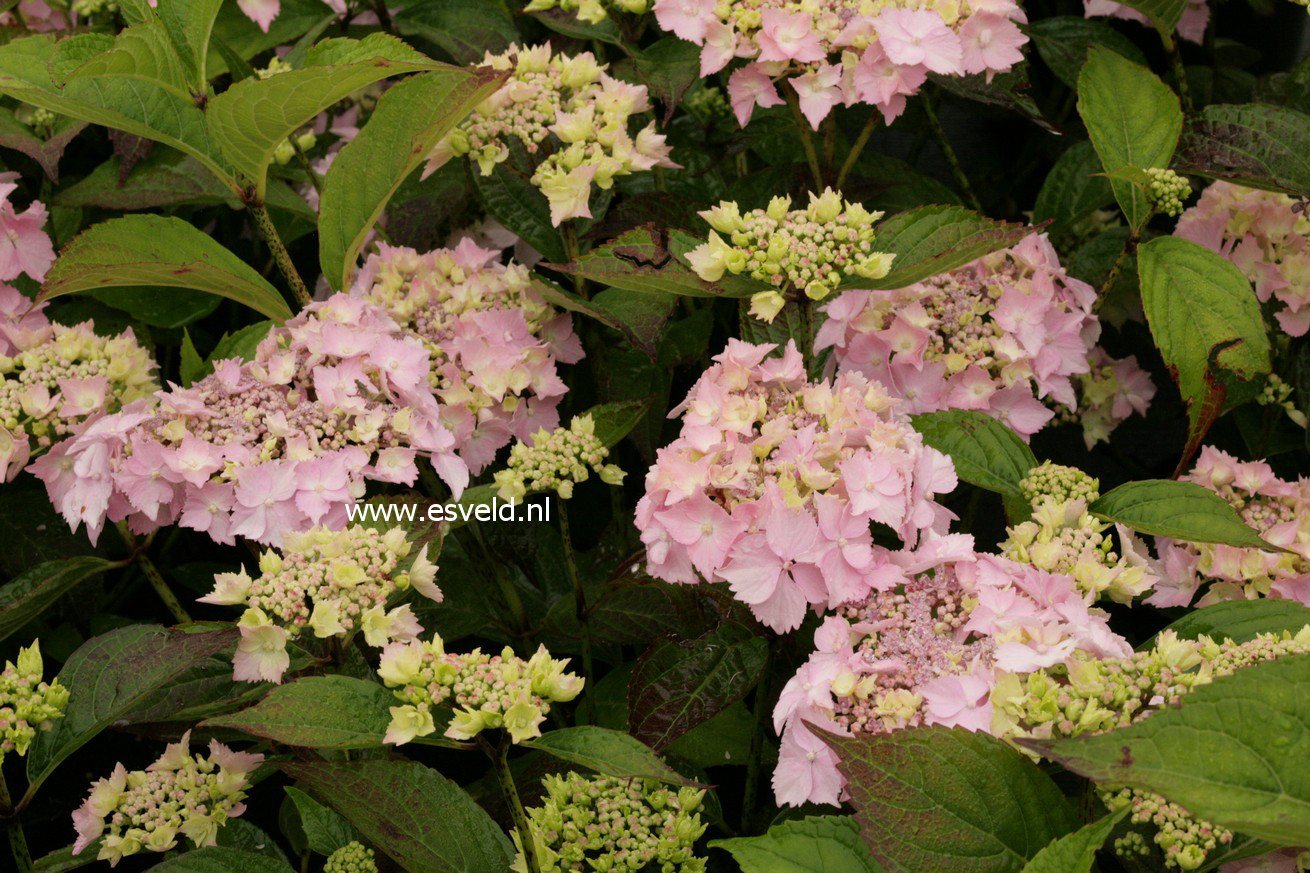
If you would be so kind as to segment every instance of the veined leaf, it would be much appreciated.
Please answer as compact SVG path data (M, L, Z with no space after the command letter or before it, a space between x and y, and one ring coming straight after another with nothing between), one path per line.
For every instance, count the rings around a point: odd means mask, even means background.
M122 562L114 562L97 556L87 555L44 562L28 570L0 587L0 641L6 638L40 615L57 600L87 578L115 567L122 566Z
M1105 520L1122 524L1136 531L1178 540L1277 550L1243 522L1231 505L1213 492L1196 483L1167 480L1142 480L1121 485L1101 496L1089 506L1089 511Z
M52 183L59 184L59 163L68 145L86 126L85 122L65 116L59 116L48 139L41 138L30 128L18 121L9 109L0 107L0 146L13 149L26 155L39 163Z
M1114 828L1129 813L1126 808L1102 818L1070 834L1055 840L1042 849L1024 867L1021 873L1089 873L1096 855Z
M590 317L621 333L630 343L654 361L662 331L677 304L675 296L657 292L615 288L606 288L587 300L534 272L529 276L535 290L549 302L563 309Z
M264 854L229 847L211 846L179 854L152 867L150 873L230 873L238 870L242 873L292 873L292 868L283 861Z
M367 123L354 140L341 150L323 181L319 223L321 267L333 288L346 288L361 245L398 188L426 158L436 144L479 103L500 87L505 75L484 69L471 71L447 67L410 78L393 86L382 96Z
M1091 46L1100 45L1113 50L1136 63L1146 64L1146 58L1133 42L1103 19L1074 16L1054 16L1029 22L1026 28L1039 55L1061 82L1072 89L1076 89L1078 76Z
M224 0L158 0L157 13L172 40L175 50L188 71L190 83L202 94L207 88L208 50L215 21Z
M888 276L874 280L850 276L842 281L840 288L879 289L899 289L940 273L958 268L994 251L1014 245L1040 228L989 219L971 210L957 206L933 205L912 209L889 217L875 225L874 249L892 253L896 256Z
M285 792L293 803L300 817L301 825L306 837L308 847L316 853L327 856L349 843L358 839L358 833L350 823L337 813L327 808L298 788L287 786Z
M1294 634L1310 624L1310 609L1296 602L1271 598L1227 601L1192 610L1166 628L1187 639L1195 639L1204 634L1216 640L1231 639L1239 643L1248 641L1261 634L1289 632Z
M398 702L387 690L377 683L345 676L333 675L304 678L276 687L259 703L241 711L211 719L203 723L204 727L233 729L288 745L310 748L347 749L380 747L390 721L389 707Z
M547 753L561 760L580 765L604 775L620 778L648 778L671 784L687 786L697 785L670 768L645 744L623 732L605 728L585 725L549 731L540 737L523 741L520 745Z
M1028 445L1009 427L981 412L962 410L946 410L912 416L912 425L923 437L926 444L951 457L959 478L976 486L1010 497L1021 497L1019 483L1038 462Z
M48 273L39 300L45 300L85 290L121 286L165 286L191 288L223 296L248 306L278 322L291 317L291 311L277 290L250 267L207 234L182 219L142 214L121 217L93 226L71 241Z
M654 397L648 397L644 399L602 404L592 407L583 414L592 416L595 434L606 448L611 448L618 444L641 420L650 410Z
M509 11L502 0L492 0L472 6L461 0L428 0L422 3L409 5L393 18L402 35L421 37L431 41L452 57L459 64L475 64L481 62L487 52L499 53L521 38Z
M1252 187L1283 192L1300 197L1310 196L1310 157L1304 145L1310 137L1310 116L1289 108L1258 104L1205 106L1186 126L1179 148L1178 164L1180 170L1210 178L1221 179Z
M194 100L194 94L189 88L186 69L176 53L165 27L157 20L150 20L124 29L118 34L109 50L96 54L64 76L64 83L89 78L118 78L135 80L167 91L184 101Z
M1090 142L1076 142L1062 154L1046 177L1035 201L1033 213L1034 221L1052 220L1061 225L1074 221L1096 210L1112 205L1116 201L1109 183L1101 174L1103 170L1100 160Z
M728 851L744 873L884 873L860 839L858 823L851 816L827 815L788 820L772 826L761 836L713 840L707 845Z

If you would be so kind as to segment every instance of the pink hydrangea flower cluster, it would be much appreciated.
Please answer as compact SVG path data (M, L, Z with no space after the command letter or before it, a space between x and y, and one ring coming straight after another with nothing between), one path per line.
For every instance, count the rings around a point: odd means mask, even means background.
M1107 416L1117 424L1116 414L1144 410L1155 390L1132 358L1116 362L1094 347L1101 327L1091 310L1097 294L1091 286L1067 274L1046 236L1034 233L1010 249L995 252L961 268L894 291L847 291L825 307L827 318L816 335L816 349L832 348L838 370L856 370L885 385L910 414L960 408L987 412L1026 437L1038 431L1056 415L1053 406L1073 415L1083 407L1074 379L1090 373L1093 359L1111 371L1093 382L1101 390L1090 397L1096 437L1108 433Z
M559 423L557 405L568 389L558 375L557 364L578 362L585 355L568 316L544 301L532 286L529 271L517 263L500 264L497 250L482 248L467 238L452 249L439 249L421 254L412 249L380 245L378 254L370 255L355 281L350 294L384 307L398 323L426 346L432 365L426 383L442 403L442 422L455 436L459 454L475 475L485 469L498 451L515 437L524 440L541 427L552 431Z
M1219 253L1237 266L1252 282L1260 302L1265 303L1272 299L1281 305L1274 316L1282 330L1292 336L1303 336L1310 328L1310 218L1295 209L1296 200L1284 194L1247 188L1218 180L1206 188L1194 206L1186 210L1178 221L1175 234Z
M881 386L852 371L831 382L808 382L799 350L790 341L781 357L765 357L777 347L732 340L670 416L682 416L680 437L660 451L646 478L646 493L637 505L636 518L651 575L670 582L725 581L761 622L780 633L799 627L808 605L822 611L892 586L902 576L885 550L873 544L871 522L887 526L905 543L913 545L924 531L942 531L954 516L933 499L958 484L950 459L924 444Z
M1027 18L1014 0L993 0L980 4L949 0L932 4L908 2L869 3L858 0L768 0L735 4L722 0L658 0L653 7L660 27L702 47L700 72L703 77L722 70L737 57L751 62L731 72L728 84L731 102L740 124L746 126L755 107L770 107L784 102L776 87L780 80L795 91L801 111L815 129L835 105L874 105L889 123L904 111L907 97L916 94L930 73L955 76L1004 72L1023 59L1020 48L1028 39L1018 26Z
M46 320L38 313L21 319L19 330L6 332L0 323L0 334L24 344L11 355L0 354L0 481L12 481L33 455L42 453L82 424L107 412L112 413L151 393L159 386L152 375L156 365L149 352L139 345L130 327L114 339L96 335L90 321L71 327L46 323L40 329L32 325ZM0 307L6 308L6 291L21 297L18 292L0 285ZM10 341L0 338L0 345Z
M72 850L76 856L98 839L102 842L96 860L108 860L111 867L127 856L144 851L163 853L177 846L179 836L185 836L196 848L216 845L218 829L245 811L244 797L251 773L263 763L263 754L236 752L215 740L210 742L208 756L193 755L189 748L190 734L188 730L178 743L169 744L161 757L144 770L129 771L119 762L109 777L94 782L83 805L71 815L78 836Z
M41 282L55 259L52 242L43 229L48 216L45 206L39 201L33 201L23 212L18 212L10 202L10 197L18 187L19 174L15 172L0 173L0 282L8 282L25 273L33 280Z
M549 43L527 49L512 45L501 55L486 54L482 66L512 73L505 85L479 105L465 121L442 140L432 152L425 173L432 172L451 156L467 155L478 163L482 175L490 175L510 154L510 141L515 139L530 156L537 156L552 135L561 144L538 163L530 181L549 199L552 223L558 225L570 218L590 218L589 199L592 185L608 190L616 176L663 167L677 168L669 157L670 149L652 120L634 137L629 134L629 119L650 109L647 89L609 76L589 51L573 56L553 53Z
M572 701L582 690L584 679L565 670L569 659L552 659L543 645L526 661L516 656L508 645L499 655L487 655L479 649L463 654L446 653L442 639L434 634L430 641L415 640L388 644L382 654L377 674L403 704L389 709L392 717L384 742L402 744L436 731L431 708L448 704L456 709L444 735L449 738L467 741L487 729L504 729L514 743L541 735L540 728L553 703Z
M259 559L260 576L253 578L244 571L216 574L214 590L199 601L215 604L246 607L239 624L242 637L234 658L234 680L280 682L290 660L286 644L308 630L320 639L333 637L347 640L360 631L369 645L379 648L394 640L413 640L423 630L407 603L387 610L390 597L411 587L437 603L443 595L434 582L437 567L428 558L425 543L409 562L404 560L412 550L403 528L395 527L384 533L374 528L353 525L338 531L316 528L304 533L288 533L284 538L282 553L266 550Z
M57 5L53 5L47 0L21 0L14 9L0 14L0 25L12 27L20 25L33 32L49 32L65 30L70 26L66 10Z
M783 738L773 784L779 804L838 803L845 789L836 754L808 726L843 735L886 733L917 724L957 726L976 731L992 730L992 691L999 672L1026 673L1063 663L1078 651L1101 657L1128 657L1132 646L1110 630L1103 612L1090 608L1071 577L1050 573L992 555L974 554L971 536L951 535L929 540L919 550L896 553L891 563L901 578L895 587L874 591L864 599L844 605L815 632L816 650L784 688L774 712L774 724Z
M455 438L442 423L442 409L429 390L430 360L422 342L399 327L381 307L341 294L307 308L263 339L252 362L220 361L214 373L191 386L158 392L156 406L140 401L83 426L28 468L45 482L51 501L74 529L84 522L94 541L106 520L127 520L134 531L143 532L174 523L207 533L216 541L230 545L238 536L276 546L285 534L321 524L341 528L347 521L347 506L363 495L366 480L411 483L417 479L416 456L423 454L458 497L469 478L467 465L454 453Z
M1196 605L1202 606L1221 601L1267 597L1296 600L1310 607L1310 478L1291 482L1279 479L1265 461L1243 462L1215 447L1203 447L1192 471L1184 478L1208 488L1230 503L1242 519L1267 541L1288 551L1280 552L1218 544L1177 542L1166 538L1155 538L1156 557L1152 558L1139 540L1125 540L1125 551L1129 558L1143 564L1160 579L1147 603L1161 607L1190 605L1201 587L1209 580L1209 586Z
M1174 31L1182 38L1197 44L1203 43L1210 16L1208 0L1188 0ZM1150 26L1150 21L1145 14L1127 5L1111 0L1083 0L1085 18L1106 16L1133 21Z

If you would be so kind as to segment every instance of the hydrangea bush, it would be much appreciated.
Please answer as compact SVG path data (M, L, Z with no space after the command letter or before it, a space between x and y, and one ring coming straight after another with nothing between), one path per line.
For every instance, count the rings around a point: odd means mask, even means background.
M1061 0L30 0L0 4L0 871L107 869L169 873L883 873L1306 873L1310 870L1310 251L1310 22L1303 0Z

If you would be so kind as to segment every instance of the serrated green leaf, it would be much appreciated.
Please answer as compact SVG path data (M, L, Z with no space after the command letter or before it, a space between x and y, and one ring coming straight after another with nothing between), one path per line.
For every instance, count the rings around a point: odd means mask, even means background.
M1071 834L1056 839L1041 850L1023 868L1022 873L1089 873L1096 855L1119 821L1127 815L1129 809L1125 808L1087 825Z
M267 183L267 170L277 147L326 108L364 87L392 75L446 67L425 57L394 37L379 32L360 40L337 38L318 43L308 54L307 66L268 77L243 80L210 101L205 114L211 135L235 170L253 186L255 196L263 202Z
M923 437L926 444L951 457L959 478L976 486L1010 497L1021 497L1019 483L1038 462L1028 445L1009 427L981 412L964 410L946 410L912 416L911 420L914 427Z
M473 189L483 209L504 226L552 261L563 261L566 255L561 233L551 223L548 202L540 190L533 185L527 176L504 163L496 164L491 174L483 175L475 163L469 163L469 170Z
M563 309L590 317L621 333L630 343L655 361L663 329L678 303L674 296L656 292L611 288L602 290L588 300L535 273L529 277L536 291L549 302Z
M179 58L188 71L188 79L199 94L207 90L208 51L215 20L223 4L223 0L160 0L157 4L157 14L167 31Z
M700 49L694 44L669 34L643 49L635 49L631 51L638 77L647 87L651 95L661 101L664 107L662 124L668 124L676 108L691 85L700 78Z
M231 873L236 870L245 873L292 873L292 868L284 862L265 854L218 846L213 846L186 852L164 861L150 868L151 873Z
M122 563L88 555L48 561L31 568L0 587L0 641L6 638L37 617L61 597L87 578L122 565Z
M287 774L310 788L329 805L351 822L373 845L410 873L484 873L507 870L515 854L512 845L501 829L460 787L434 770L414 762L377 760L348 763L286 763L281 766Z
M411 4L393 18L401 34L421 37L434 43L451 56L457 63L472 64L480 62L487 53L499 53L521 38L509 12L501 0L489 0L474 6L460 0L428 0L424 3Z
M1090 142L1081 140L1064 151L1045 179L1034 204L1033 219L1036 223L1052 219L1058 225L1066 225L1094 211L1112 205L1115 201L1114 193L1103 173L1101 162Z
M1094 736L1057 740L1021 740L1023 745L1097 781L1151 790L1184 807L1195 817L1280 845L1310 845L1310 769L1303 765L1310 757L1310 680L1310 655L1297 655L1260 663L1193 689L1177 707L1165 707L1130 726Z
M1079 824L1067 800L1047 775L1011 746L984 733L973 733L960 728L922 727L860 738L842 737L822 732L823 739L836 750L863 841L887 873L917 873L929 870L949 870L953 873L1018 873L1045 845L1075 829Z
M199 355L190 336L189 332L184 329L180 353L179 374L182 387L188 387L206 374L206 366L204 361Z
M1310 624L1310 609L1296 602L1270 598L1254 600L1226 601L1192 610L1165 628L1182 638L1193 639L1205 635L1217 640L1230 639L1239 643L1250 641L1260 634L1289 632L1294 634Z
M566 36L586 42L596 40L618 46L624 46L623 38L613 18L607 17L598 22L587 22L578 18L575 13L559 8L554 8L533 13L534 17L550 29Z
M1088 511L1105 520L1121 524L1140 532L1189 542L1212 543L1277 550L1243 522L1231 505L1212 491L1196 483L1170 480L1141 480L1118 486L1091 503Z
M304 678L276 687L256 705L232 714L220 716L203 722L203 727L233 729L287 745L311 748L338 749L380 748L390 721L389 707L396 704L395 697L378 683L339 675Z
M46 300L72 293L99 288L154 286L190 288L235 300L278 322L291 317L291 311L279 292L248 265L201 230L179 218L143 214L125 216L95 225L78 236L67 246L48 273L38 300Z
M1299 197L1310 196L1310 155L1304 145L1310 137L1310 116L1289 108L1258 104L1206 106L1188 123L1179 146L1178 164L1179 170L1210 178L1226 180L1250 187L1284 192Z
M1144 14L1161 34L1168 35L1174 30L1187 6L1187 0L1123 0L1125 5Z
M393 86L382 96L367 123L352 142L343 147L324 179L319 221L320 265L332 288L345 288L361 246L396 190L429 155L435 145L478 104L498 88L504 76L482 68L472 72L448 67L413 77Z
M171 93L185 102L194 100L194 95L190 89L186 69L177 54L163 24L156 19L127 27L118 34L109 50L94 55L62 77L64 84L81 79L107 78L136 80Z
M1076 90L1078 76L1091 46L1100 45L1113 50L1134 62L1145 65L1146 58L1133 42L1102 19L1067 16L1055 16L1030 22L1026 29L1042 59L1063 84Z
M849 816L827 815L788 820L772 826L761 836L711 840L707 846L728 851L744 873L882 873L882 869L874 860L860 838L858 824Z
M240 202L230 190L204 168L203 164L195 158L170 149L155 149L148 157L132 168L125 179L121 178L121 160L116 156L99 165L86 176L58 191L53 199L56 205L73 208L80 207L133 211L188 204L240 206Z
M1237 267L1223 257L1195 243L1175 236L1155 238L1139 247L1137 257L1142 303L1153 337L1188 406L1189 438L1183 459L1190 458L1221 409L1225 393L1221 373L1249 382L1270 371L1270 344L1258 302L1248 280Z
M284 790L293 803L300 817L300 823L306 838L308 847L315 852L322 855L330 855L339 848L359 839L358 833L348 821L339 814L323 805L298 788L287 786Z
M68 145L86 126L85 122L64 116L58 117L49 138L38 137L33 129L19 122L8 108L0 107L0 146L18 151L35 160L54 184L59 183L59 163Z
M618 444L641 420L650 410L653 404L653 397L648 397L642 400L627 401L603 404L592 407L583 413L592 417L595 435L606 448L611 448Z
M935 205L912 209L889 217L875 225L874 249L895 254L891 270L884 278L873 280L848 276L841 284L841 288L880 289L899 289L940 273L958 268L996 250L1010 247L1039 229L1034 227L990 219L964 207Z
M1127 165L1141 169L1168 167L1181 133L1183 117L1177 95L1148 69L1107 48L1092 46L1078 78L1078 110L1087 128L1091 141L1107 173ZM1151 213L1151 206L1145 195L1128 181L1113 181L1111 187L1131 227L1142 228Z
M618 778L647 778L670 784L692 786L696 784L671 769L645 744L623 732L605 728L585 725L548 731L539 737L522 741L519 745L547 753L558 759L582 766L601 774Z

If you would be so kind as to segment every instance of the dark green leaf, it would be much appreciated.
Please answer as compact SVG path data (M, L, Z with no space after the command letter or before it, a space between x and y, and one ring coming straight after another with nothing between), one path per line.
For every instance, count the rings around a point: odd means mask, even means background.
M1052 220L1059 224L1068 224L1096 210L1112 205L1115 201L1114 193L1103 173L1101 162L1090 142L1082 141L1074 144L1062 154L1046 178L1035 202L1033 216L1035 222Z
M632 51L637 73L652 95L664 104L663 124L667 125L690 86L700 78L700 47L669 34L643 49Z
M304 678L276 687L256 705L235 713L207 720L203 727L233 729L288 745L312 748L336 749L379 748L390 721L389 707L398 703L393 695L378 683L337 675Z
M498 221L550 260L562 262L566 257L563 241L558 230L551 223L548 202L539 189L532 185L530 179L504 163L497 164L491 174L484 176L476 164L471 163L469 170L478 199L486 211Z
M214 846L185 852L150 868L152 873L232 873L237 870L243 873L291 873L291 869L286 863L263 854L231 848Z
M974 485L1010 497L1021 497L1019 483L1038 462L1028 445L1009 427L983 413L963 410L947 410L912 416L912 425L922 435L926 444L951 457L959 478Z
M1260 634L1290 632L1294 634L1310 623L1310 609L1296 602L1276 599L1259 599L1222 602L1192 610L1166 628L1187 639L1195 639L1202 635L1210 636L1217 641L1229 638L1238 643L1250 641Z
M645 744L621 731L586 725L549 731L540 737L523 741L520 745L547 753L561 760L582 766L601 774L619 778L648 778L671 784L688 786L697 784L672 770Z
M1292 109L1261 104L1209 105L1188 122L1179 147L1178 163L1180 171L1235 182L1246 186L1284 192L1301 197L1310 196L1310 156L1304 146L1310 136L1310 116Z
M451 56L459 64L474 64L482 61L486 53L501 53L512 43L521 39L508 10L500 0L489 0L473 5L461 0L428 0L422 3L410 4L393 18L402 35L419 37L429 40Z
M323 805L298 788L287 786L285 791L292 801L300 817L300 823L306 837L308 847L317 853L325 856L350 843L359 839L358 833L350 823L339 814Z
M618 331L634 346L654 360L663 328L677 306L677 299L671 295L654 292L612 288L604 290L587 300L534 273L531 279L537 292L548 301L566 310L586 315Z
M1142 480L1118 486L1092 503L1089 508L1091 512L1105 520L1119 523L1139 532L1192 542L1219 543L1233 546L1275 549L1242 521L1230 504L1213 492L1196 483L1168 480Z
M882 873L882 869L874 860L860 838L858 823L850 816L827 815L788 820L774 825L762 836L712 840L708 847L723 849L730 853L743 873Z
M1041 58L1062 82L1070 88L1077 89L1078 75L1086 59L1090 46L1099 45L1113 50L1134 62L1145 65L1146 58L1133 42L1102 19L1067 16L1055 16L1030 22L1026 28Z
M1024 867L1022 873L1089 873L1096 855L1117 824L1129 813L1126 808L1087 825L1071 834L1058 838L1038 852Z
M878 289L899 289L933 276L965 265L991 252L1012 246L1038 229L1032 227L989 219L963 207L936 205L917 208L894 215L875 225L875 248L896 254L890 273L878 281L851 277L843 281L842 287Z
M122 566L121 562L112 562L100 557L88 555L48 561L30 569L0 587L0 640L6 638L40 615L60 598L85 579L115 567Z

